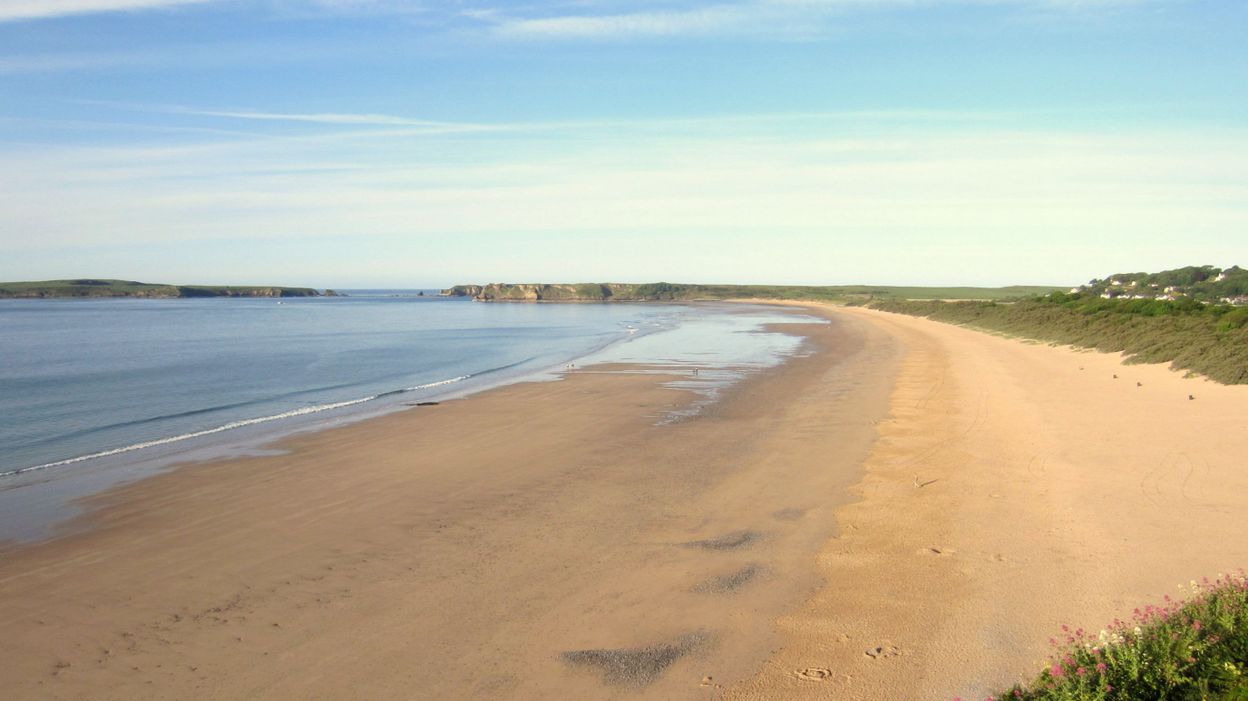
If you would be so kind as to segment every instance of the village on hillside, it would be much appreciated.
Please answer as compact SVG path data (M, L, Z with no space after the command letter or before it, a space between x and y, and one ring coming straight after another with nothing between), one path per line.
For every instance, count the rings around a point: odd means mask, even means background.
M1156 273L1126 273L1112 275L1104 279L1095 279L1084 285L1070 289L1070 293L1096 294L1105 299L1149 299L1169 301L1192 300L1207 303L1240 306L1248 305L1248 271L1237 266L1223 269L1212 266L1190 266Z

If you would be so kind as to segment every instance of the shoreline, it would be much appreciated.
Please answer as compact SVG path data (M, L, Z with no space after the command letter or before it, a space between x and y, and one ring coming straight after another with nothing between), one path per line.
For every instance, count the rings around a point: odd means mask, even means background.
M9 664L13 697L136 698L195 696L292 698L543 697L611 698L635 690L693 699L749 674L769 652L771 621L818 583L803 560L835 531L828 498L853 482L874 433L868 416L884 409L889 339L853 321L792 326L824 352L797 357L738 383L695 418L656 426L655 417L692 401L692 393L663 387L663 375L571 372L563 382L516 384L417 412L404 412L289 440L289 453L206 463L165 473L92 498L91 529L9 552L0 563L0 619L10 633L0 647ZM875 399L857 385L872 375ZM855 399L829 404L829 391Z
M0 550L4 549L5 537L16 543L31 543L53 535L53 527L79 513L73 502L119 484L125 484L189 464L267 454L275 444L291 437L366 421L409 409L415 402L445 402L519 383L557 380L563 369L608 355L622 346L657 333L681 332L679 325L661 328L640 327L585 348L578 353L551 359L548 364L519 369L509 365L475 370L472 374L432 381L422 385L385 390L369 395L335 399L319 406L297 408L272 415L246 416L177 435L144 438L141 442L79 454L42 464L16 468L0 476ZM760 304L712 313L750 313L761 308ZM682 304L675 306L695 308L700 305Z

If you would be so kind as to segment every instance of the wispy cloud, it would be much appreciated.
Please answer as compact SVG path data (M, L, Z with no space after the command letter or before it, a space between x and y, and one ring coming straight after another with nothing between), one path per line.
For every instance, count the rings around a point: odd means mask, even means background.
M0 0L0 22L39 19L84 14L123 11L149 10L176 6L217 2L222 0Z
M753 14L747 6L721 5L707 8L677 11L598 15L576 15L526 19L504 19L497 24L496 29L499 34L516 37L586 38L644 36L663 36L717 33L738 28Z
M240 132L217 127L222 122L270 123L277 128L250 136L310 142L449 137L464 135L570 134L574 132L591 133L608 142L630 135L655 135L753 133L760 136L781 133L815 133L835 128L888 124L894 127L910 124L923 126L973 123L982 124L999 123L1025 115L1003 112L906 108L896 109L840 110L712 114L683 117L654 116L645 118L476 122L445 121L390 114L330 112L282 112L248 109L220 109L93 100L70 100L74 103L136 113L182 116L195 119L187 125L169 125L234 135ZM98 124L108 128L124 128L124 122L113 119ZM281 130L280 125L323 127L325 128ZM88 122L74 122L73 128L85 128ZM147 124L137 124L136 129L147 128Z
M246 120L282 122L295 122L332 125L346 125L361 126L365 125L406 126L437 128L471 128L479 125L457 124L383 114L337 113L289 113L240 110L203 110L180 107L158 107L145 110L164 113Z
M0 75L53 73L84 70L105 69L143 64L152 61L152 56L148 54L122 53L59 53L57 54L39 54L8 56L0 56Z
M479 12L467 15L491 25L493 33L504 37L534 39L620 39L652 37L749 34L756 35L811 36L827 29L829 22L863 11L906 10L939 7L975 7L1073 13L1113 9L1155 2L1159 0L744 0L701 7L684 3L673 3L636 10L610 3L600 6L600 11L571 14L509 14L499 11Z

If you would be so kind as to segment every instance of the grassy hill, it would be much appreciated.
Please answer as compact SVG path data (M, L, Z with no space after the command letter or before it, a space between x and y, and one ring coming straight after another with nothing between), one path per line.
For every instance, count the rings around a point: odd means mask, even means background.
M106 279L74 279L68 280L0 283L0 298L100 298L123 297L152 298L231 297L295 297L318 296L320 292L311 288L268 286L205 286L158 284Z

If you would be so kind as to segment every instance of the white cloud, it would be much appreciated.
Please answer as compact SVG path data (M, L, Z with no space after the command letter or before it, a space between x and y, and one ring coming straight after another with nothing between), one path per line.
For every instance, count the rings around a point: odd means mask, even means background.
M608 15L582 15L527 19L501 20L496 29L500 34L514 37L585 38L641 36L662 36L716 33L737 28L751 15L745 6L721 5L708 8L666 12L649 12Z
M1049 12L1076 13L1152 3L1160 0L745 0L700 7L684 3L671 3L639 11L609 11L619 6L610 3L599 13L567 14L550 14L539 16L510 15L497 11L474 13L473 17L492 25L496 35L515 38L578 39L621 39L625 38L740 34L805 37L825 31L829 22L859 11L978 6Z
M38 19L80 14L109 12L146 10L210 2L218 2L222 0L0 0L0 22L9 21Z
M147 108L146 111L156 111L165 113L247 120L287 122L299 122L332 125L367 125L412 126L438 128L459 127L468 128L469 125L461 125L382 114L334 113L282 113L253 111L203 110L175 107Z

